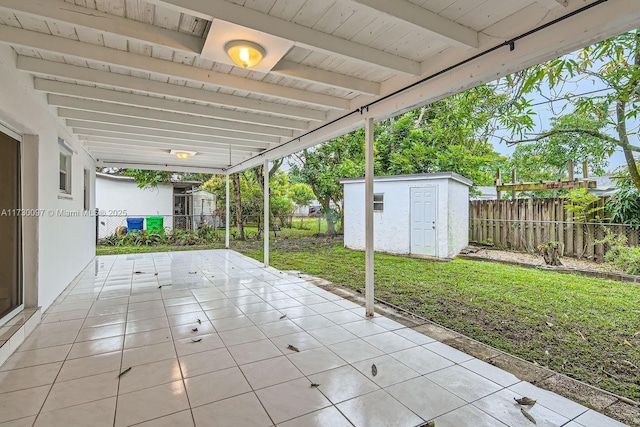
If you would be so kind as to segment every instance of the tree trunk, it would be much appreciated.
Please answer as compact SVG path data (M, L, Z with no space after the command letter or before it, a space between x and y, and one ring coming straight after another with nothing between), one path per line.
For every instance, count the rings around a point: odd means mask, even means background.
M640 191L640 174L638 171L637 164L630 146L627 133L625 116L626 110L626 101L619 99L616 104L617 128L620 143L619 144L623 149L624 154L627 166L629 170L630 176L635 187ZM636 39L634 57L634 64L636 67L640 67L640 29L636 34ZM635 91L631 93L630 99L633 99L638 96L637 88L640 83L639 79L635 78L632 86Z
M635 187L640 191L640 174L638 170L637 165L632 152L629 148L630 143L629 142L627 133L625 116L626 106L626 102L622 100L618 100L616 104L617 129L619 140L619 144L623 149L624 155L631 179Z
M332 217L331 216L327 216L326 218L327 222L327 235L331 235L332 236L337 234L335 227L335 224Z
M232 175L234 190L236 210L236 222L238 233L238 240L245 240L242 206L240 184L240 180L239 173L233 173Z
M561 266L562 264L560 261L560 247L561 243L555 242L550 242L545 245L540 245L538 248L544 260L547 265L557 266Z
M254 175L255 176L262 193L264 201L264 166L258 166L253 169ZM273 161L268 173L270 178L277 172L279 168L283 161L281 158L277 160ZM271 217L268 220L272 227L272 231L277 238L276 229L277 225L275 219L272 215L268 215ZM260 228L259 226L258 239L260 236Z
M319 200L321 204L324 213L323 217L324 216L327 222L327 234L332 236L337 234L335 227L335 220L334 216L330 210L330 205L331 201L328 197L322 200Z

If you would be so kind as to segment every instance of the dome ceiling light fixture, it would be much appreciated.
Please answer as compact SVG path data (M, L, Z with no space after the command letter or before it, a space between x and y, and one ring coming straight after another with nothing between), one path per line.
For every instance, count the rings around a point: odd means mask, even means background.
M266 74L272 71L276 66L294 46L293 41L270 35L266 33L218 19L213 19L200 54L201 59L240 68L244 68L249 71ZM252 63L245 60L241 60L238 52L238 61L232 59L233 55L229 51L237 45L242 45L253 48L262 54L261 61ZM247 49L243 56L248 55L251 61L251 50Z
M174 150L170 150L170 154L175 155L181 160L185 160L197 154L198 153L194 151Z
M245 40L234 40L225 44L225 50L234 63L241 67L248 68L254 67L262 60L266 53L264 48L256 43Z

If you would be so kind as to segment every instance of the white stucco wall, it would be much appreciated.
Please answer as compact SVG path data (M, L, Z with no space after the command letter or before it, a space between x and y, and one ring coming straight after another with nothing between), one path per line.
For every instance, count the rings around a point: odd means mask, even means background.
M449 220L448 235L448 252L447 257L451 258L455 256L465 247L469 244L469 187L457 181L449 180L448 191Z
M113 233L116 225L126 225L126 217L144 217L154 215L169 216L164 219L164 227L172 228L173 202L173 185L160 184L156 187L140 189L134 181L129 179L107 178L97 175L96 180L96 207L104 214L101 218L99 228L99 237L103 238Z
M408 254L411 250L410 232L411 228L410 193L412 187L437 187L437 232L436 236L437 256L447 258L454 257L468 242L468 185L434 174L429 177L425 175L398 177L377 177L374 181L374 193L384 193L384 212L374 212L374 247L376 251L400 254ZM365 246L365 194L364 179L359 180L344 181L344 245L350 249L364 250Z
M16 55L12 48L2 45L0 49L0 121L23 136L23 144L29 144L28 150L23 150L23 165L28 165L23 171L23 208L44 209L46 213L36 220L25 220L25 235L33 234L33 239L27 239L25 250L25 299L28 305L40 305L44 311L60 293L95 256L95 217L60 216L59 210L70 212L82 212L84 205L83 189L84 185L83 169L90 170L92 186L95 179L95 162L55 115L53 109L46 104L46 96L33 90L33 78L17 72L15 67ZM59 192L59 149L58 138L64 138L75 152L72 158L72 194L68 197L62 197ZM95 207L93 190L91 208Z

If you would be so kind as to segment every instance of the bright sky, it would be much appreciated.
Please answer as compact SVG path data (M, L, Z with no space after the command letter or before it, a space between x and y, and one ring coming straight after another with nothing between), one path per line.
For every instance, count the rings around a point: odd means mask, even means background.
M555 116L561 115L571 111L567 105L567 101L562 98L567 94L584 94L591 93L595 96L602 95L605 89L603 84L596 81L583 80L578 82L572 82L566 83L562 89L553 94L547 93L548 99L540 95L529 95L530 99L533 99L533 109L538 115L535 120L537 123L537 128L534 133L538 133L550 129L550 119ZM609 164L608 171L612 171L618 167L625 164L624 156L622 149L618 148L609 160ZM510 155L514 152L515 146L508 146L504 143L496 139L493 144L495 150L504 155ZM630 135L630 142L633 144L639 144L639 139L638 134ZM629 124L629 130L636 129L640 126L640 120L633 124ZM612 129L608 133L613 135L616 130ZM555 99L557 101L549 101Z

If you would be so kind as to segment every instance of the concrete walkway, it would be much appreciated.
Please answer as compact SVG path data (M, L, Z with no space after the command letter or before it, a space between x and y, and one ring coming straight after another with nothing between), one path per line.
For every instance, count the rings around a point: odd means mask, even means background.
M300 279L272 268L264 269L259 262L229 250L213 250L98 257L59 297L30 337L0 368L0 426L276 426L416 426L433 419L437 427L484 426L533 426L520 409L525 409L539 426L600 427L624 425L556 394L535 387L506 372L382 316L365 320L364 308ZM534 407L522 407L513 400L525 396L538 400Z

